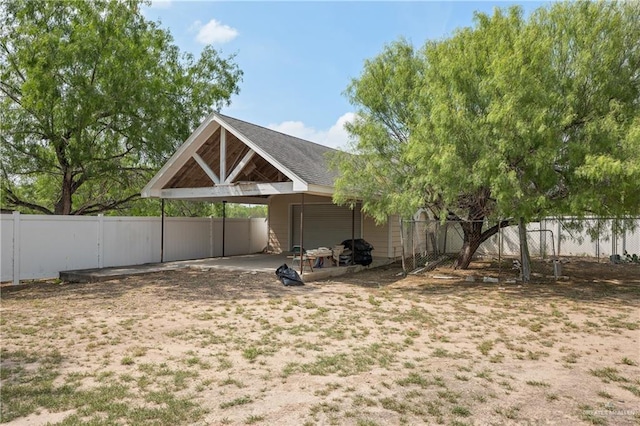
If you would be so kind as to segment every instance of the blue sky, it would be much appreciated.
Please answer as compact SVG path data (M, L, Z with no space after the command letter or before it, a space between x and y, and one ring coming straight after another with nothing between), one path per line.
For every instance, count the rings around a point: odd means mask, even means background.
M332 147L344 147L347 143L347 135L343 128L344 121L352 119L354 110L343 94L350 81L360 75L365 60L376 56L386 44L403 37L416 46L422 46L426 40L446 38L457 28L472 25L474 10L491 14L495 7L505 8L519 3L527 14L545 3L528 1L440 2L433 1L411 2L245 2L157 0L144 10L145 16L169 29L180 49L198 55L206 44L211 44L224 56L236 54L236 61L244 73L239 95L233 97L231 106L222 109L222 113Z

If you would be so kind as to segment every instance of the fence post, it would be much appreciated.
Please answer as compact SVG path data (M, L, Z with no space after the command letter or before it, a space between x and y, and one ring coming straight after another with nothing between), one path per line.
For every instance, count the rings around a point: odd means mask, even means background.
M13 211L13 275L12 279L13 285L18 285L20 282L20 212L16 211Z
M214 257L214 225L213 216L209 216L209 257Z
M617 249L617 240L616 225L616 221L615 219L611 219L611 245L612 243L611 250L611 255L615 255L618 254Z
M247 220L248 228L248 240L247 238L248 244L246 253L252 253L251 246L252 248L252 243L251 224L251 218L250 216Z
M102 213L98 215L98 220L97 227L98 225L97 236L97 252L98 268L104 268L104 216Z
M557 253L556 253L558 258L560 257L561 243L561 222L558 218L557 223L557 236L558 234L557 241Z

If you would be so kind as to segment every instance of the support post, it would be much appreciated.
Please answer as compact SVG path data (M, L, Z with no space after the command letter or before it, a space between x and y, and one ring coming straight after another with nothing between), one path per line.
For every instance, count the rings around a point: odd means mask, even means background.
M268 197L267 212L267 253L271 253L272 250L271 245L271 203L272 197Z
M351 264L354 265L355 263L355 207L356 206L352 207L352 212L351 241L352 251L351 260Z
M403 272L406 277L407 272L405 261L405 245L404 236L405 230L404 225L404 221L402 217L401 216L399 220L400 222L400 231L401 251L401 255L402 259L401 260Z
M499 218L497 223L498 227L498 257L499 277L501 277L502 261L501 257L502 255L502 232L501 221Z
M160 258L160 263L164 263L164 244L165 222L165 200L163 197L161 200L161 237Z
M226 256L225 255L225 247L226 217L226 205L227 201L223 201L222 204L223 208L222 211L223 215L222 220L223 218L222 225L222 257Z
M304 193L301 193L301 199L300 222L300 239L299 254L300 258L299 262L300 266L300 273L302 276L304 267L303 256L304 256L303 249L303 245L304 237L303 239L304 223Z
M20 284L20 212L16 211L13 211L13 275L12 280L14 286Z

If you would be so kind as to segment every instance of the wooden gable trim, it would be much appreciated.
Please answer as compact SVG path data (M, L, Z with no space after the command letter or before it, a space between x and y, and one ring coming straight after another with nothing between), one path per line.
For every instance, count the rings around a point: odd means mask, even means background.
M244 143L279 170L293 182L294 190L298 192L308 191L308 183L306 182L290 170L281 164L278 160L268 153L266 152L256 145L248 138L232 126L227 123L219 116L215 115L215 120L224 128L229 131L241 141Z
M144 188L141 192L142 197L177 198L174 196L164 197L168 194L175 194L177 190L183 188L169 188L163 189L185 165L192 158L202 169L215 185L231 184L249 163L256 153L281 173L292 181L292 192L304 192L309 190L309 184L293 172L281 164L278 160L255 144L243 134L225 121L215 113L211 113L178 149ZM231 133L241 142L250 148L248 152L233 170L227 176L226 163L226 131ZM220 165L218 176L197 152L215 132L220 127Z
M168 183L175 173L178 173L187 162L217 129L220 124L214 120L215 113L206 118L199 127L194 131L143 189L141 192L142 197L159 197L161 188Z
M212 181L215 184L220 184L220 180L216 174L215 173L196 151L192 156L194 159L202 169Z
M240 183L229 185L218 185L210 187L192 188L173 188L163 189L159 191L160 198L175 199L191 199L214 198L237 197L250 197L274 195L289 194L294 194L293 182L279 182L275 183Z

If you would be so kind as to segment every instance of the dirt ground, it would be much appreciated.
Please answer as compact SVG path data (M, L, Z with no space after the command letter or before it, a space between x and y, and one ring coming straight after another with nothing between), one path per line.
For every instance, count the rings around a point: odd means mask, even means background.
M640 264L612 265L574 258L563 265L564 280L525 284L504 281L515 274L506 263L476 262L468 271L454 271L446 267L404 278L396 265L296 287L283 287L272 274L183 270L90 284L37 283L15 286L2 285L1 292L1 422L15 425L70 424L186 424L370 425L429 424L464 425L572 425L587 424L640 425ZM482 278L499 276L500 282L485 282Z

